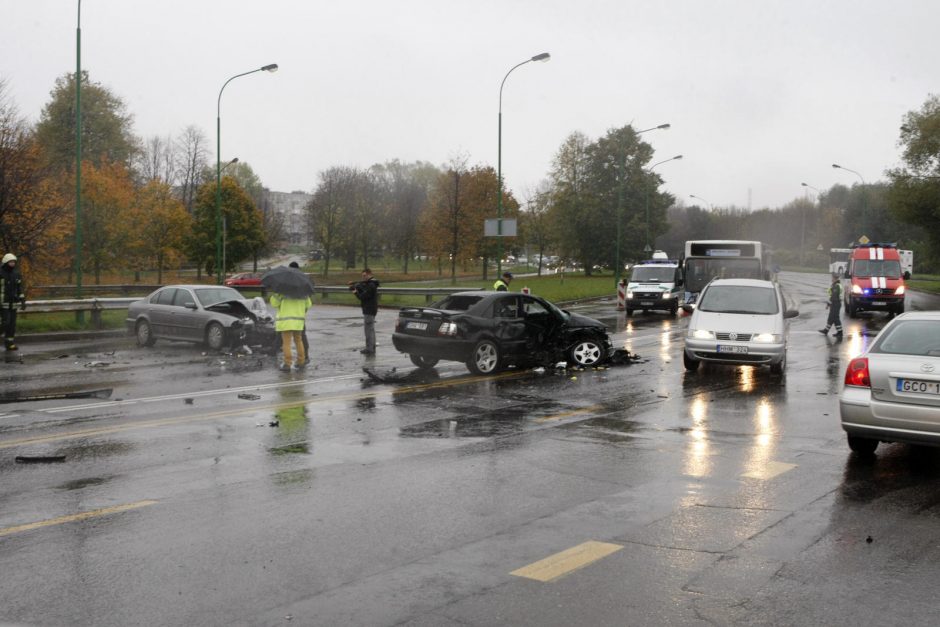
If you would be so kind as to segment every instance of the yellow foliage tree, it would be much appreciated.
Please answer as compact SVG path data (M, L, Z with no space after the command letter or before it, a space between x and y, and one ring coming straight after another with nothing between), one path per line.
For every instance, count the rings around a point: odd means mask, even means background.
M191 229L192 219L181 200L175 196L171 187L167 184L157 180L151 180L138 191L136 203L132 212L135 228L131 234L130 250L133 264L138 268L157 267L157 284L163 284L163 270L174 267L178 268L183 258L182 249L184 236Z

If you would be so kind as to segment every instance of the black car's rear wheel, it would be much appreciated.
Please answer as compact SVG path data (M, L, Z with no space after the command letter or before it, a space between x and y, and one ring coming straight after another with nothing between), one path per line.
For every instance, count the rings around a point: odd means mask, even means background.
M495 343L489 340L482 340L476 344L467 362L468 369L474 374L483 375L491 374L497 371L501 365L501 358L499 348Z
M145 347L153 346L156 340L155 336L153 334L151 326L147 320L139 320L135 328L137 342L138 346Z
M225 331L221 324L217 322L211 322L206 329L206 344L209 349L216 351L220 350L224 347L225 341Z
M606 355L606 349L603 343L593 338L585 338L578 341L569 349L568 356L569 361L581 367L588 367L597 365L604 362Z
M425 369L434 367L439 361L438 359L420 355L414 354L410 354L409 356L413 364L419 368Z

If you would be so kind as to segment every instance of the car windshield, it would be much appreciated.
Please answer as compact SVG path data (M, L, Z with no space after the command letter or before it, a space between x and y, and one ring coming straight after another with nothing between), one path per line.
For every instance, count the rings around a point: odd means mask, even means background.
M717 257L713 258L691 258L687 260L686 267L685 282L687 291L696 293L701 291L707 283L716 278L746 278L761 279L761 265L760 260L753 258L740 258Z
M222 302L233 300L241 300L242 296L238 291L227 287L212 287L208 288L199 288L194 291L200 303L204 308Z
M447 296L433 305L433 308L451 311L466 311L483 299L483 294L477 295L471 295L459 294Z
M883 330L870 350L871 353L882 353L940 357L940 321L934 320L900 320Z
M769 287L726 285L713 285L706 289L698 304L698 310L721 313L732 313L766 315L778 313L779 309L775 290Z
M649 266L637 266L633 268L630 279L631 282L664 283L670 283L674 281L675 275L675 267L667 266L647 265Z
M900 262L896 260L878 260L860 259L855 261L853 268L853 275L860 277L882 277L896 279L901 278L901 273Z

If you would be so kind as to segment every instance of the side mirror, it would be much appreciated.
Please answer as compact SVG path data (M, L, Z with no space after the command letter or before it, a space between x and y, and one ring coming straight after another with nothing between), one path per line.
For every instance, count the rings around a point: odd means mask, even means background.
M785 319L794 318L799 316L799 312L800 311L796 310L789 309L784 312L783 316Z
M911 275L910 271L905 271L903 275L904 280L910 280L911 276Z
M195 310L197 309L195 302L190 301L186 302L185 302L183 306L188 309Z

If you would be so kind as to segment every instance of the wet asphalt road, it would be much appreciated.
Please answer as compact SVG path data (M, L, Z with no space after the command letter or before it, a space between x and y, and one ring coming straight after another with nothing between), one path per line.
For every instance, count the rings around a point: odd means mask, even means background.
M625 318L609 301L575 308L606 322L617 345L641 355L637 363L602 370L505 372L493 377L470 377L461 364L443 363L426 376L377 385L360 371L364 364L399 377L415 371L390 345L395 311L379 312L379 357L361 357L361 318L353 308L317 307L307 323L315 363L304 373L279 373L271 358L219 356L185 344L159 342L153 349L137 349L130 341L29 345L2 366L3 393L60 393L79 389L114 388L111 399L46 400L0 406L0 622L45 625L393 625L932 624L940 555L936 529L940 512L940 450L883 444L873 462L850 455L838 422L837 398L846 362L864 348L886 321L882 314L845 322L847 339L839 344L815 332L824 324L826 276L783 274L782 281L802 313L791 325L788 371L783 378L748 367L707 367L685 374L680 356L686 319L652 314ZM938 309L937 299L910 293L908 309ZM15 463L16 456L65 456L59 463Z

